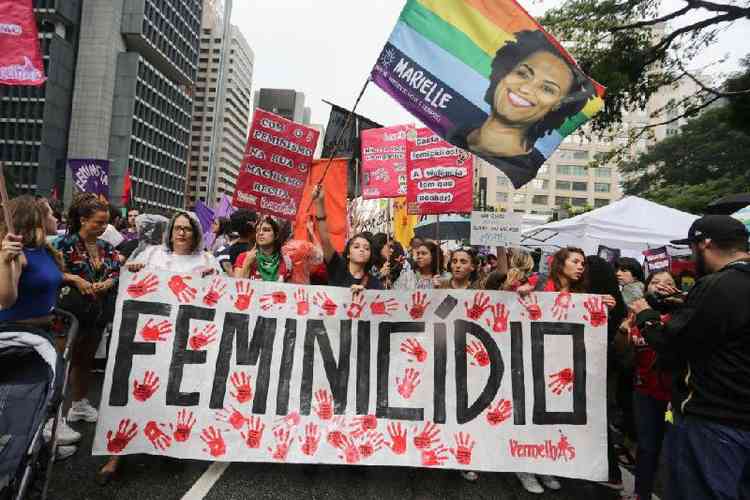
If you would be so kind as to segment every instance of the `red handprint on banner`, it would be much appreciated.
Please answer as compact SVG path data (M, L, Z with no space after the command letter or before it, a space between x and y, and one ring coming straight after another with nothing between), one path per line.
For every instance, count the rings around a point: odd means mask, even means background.
M294 297L297 307L297 315L304 316L309 314L309 296L306 290L301 288L295 292Z
M359 455L364 459L368 458L374 454L382 448L384 444L384 439L381 433L377 432L369 432L362 436L359 443L358 448Z
M559 321L563 321L567 319L568 313L572 305L572 296L570 292L560 292L555 299L554 304L552 308L552 313L554 318Z
M405 453L407 449L407 430L403 427L401 423L390 422L387 427L388 433L390 437L391 441L385 444L391 449L394 454L401 455Z
M588 314L584 315L584 319L589 322L592 327L598 327L607 324L607 307L601 296L589 297L583 304Z
M234 429L239 430L243 428L248 419L248 418L239 411L236 407L232 406L231 409L226 407L216 412L215 413L215 418L221 421L228 422Z
M417 320L422 318L427 308L432 303L426 300L427 295L422 292L418 291L413 293L411 297L412 301L411 305L405 305L405 309L413 320Z
M280 428L285 428L289 430L293 430L299 425L301 420L301 416L298 410L293 410L293 411L284 416L280 417L275 420L273 429L277 430Z
M330 297L327 293L323 292L317 292L313 299L313 303L321 309L326 315L331 316L335 315L338 306Z
M167 336L172 333L172 324L167 320L163 320L158 323L157 324L153 318L147 321L140 333L143 340L153 342L159 342L167 340Z
M293 444L293 433L285 428L280 428L273 432L275 440L275 448L269 447L267 448L273 459L280 461L286 461L291 444Z
M346 311L347 315L350 319L358 319L361 315L364 309L365 305L364 297L362 293L353 294L352 301L348 306Z
M466 353L473 357L474 361L470 363L475 366L478 365L482 367L489 365L490 359L488 354L484 346L479 341L475 340L470 344L465 347Z
M487 421L490 425L495 426L500 424L508 419L512 414L512 401L505 399L500 399L494 406L490 406L486 416Z
M416 433L413 441L416 448L423 450L431 448L435 445L440 443L438 436L440 433L440 429L434 422L426 422L421 432L417 433L418 428L416 427L412 428L412 433Z
M197 290L185 283L193 278L188 276L173 275L168 282L168 285L170 289L180 303L188 303L193 301L197 294Z
M235 287L237 296L234 300L234 306L237 310L244 311L248 309L251 303L254 292L255 291L251 289L250 280L236 280Z
M541 319L542 315L542 311L539 305L537 296L533 294L529 294L528 296L524 297L520 297L518 300L520 304L524 307L527 313L530 320L535 321Z
M106 435L107 443L107 449L110 453L117 454L122 452L127 447L130 442L137 434L138 425L129 419L122 419L119 423L117 431L113 436L113 431L109 430Z
M159 283L158 277L153 274L149 274L140 280L138 280L138 274L135 274L132 279L131 283L127 288L127 293L133 298L138 298L151 293L157 290Z
M226 452L226 445L223 437L221 431L210 425L208 428L204 428L200 436L201 440L205 443L208 448L203 448L203 451L209 453L214 457L218 457L223 456Z
M377 316L381 315L391 316L391 313L399 309L399 304L395 299L391 298L384 301L380 299L381 295L377 295L373 301L370 305L370 309L373 315Z
M227 287L226 283L220 278L215 278L212 282L203 298L203 304L211 307L215 307L225 292Z
M405 399L410 399L415 389L421 382L421 373L413 368L405 368L403 379L399 377L396 377L397 389L398 393Z
M339 455L339 458L344 460L348 464L355 464L360 461L360 457L359 453L358 448L353 440L350 436L343 435L341 439L338 447L343 453L343 455Z
M450 449L451 454L455 457L458 463L464 465L470 465L471 463L473 449L476 443L469 433L460 432L455 434L454 435L454 440L456 444L456 447Z
M350 427L353 437L357 438L370 431L377 430L378 422L376 415L369 414L371 415L363 415L354 417L350 423Z
M298 439L301 444L301 449L304 454L310 456L314 456L318 449L321 436L317 425L311 422L305 426L305 433L304 437L299 437Z
M465 302L465 310L468 318L477 321L481 318L485 311L490 308L490 297L483 292L478 292L474 297L473 302L470 306L468 302Z
M189 339L188 343L191 349L196 350L201 350L216 339L217 328L215 324L211 323L199 330L198 327L193 328L192 335Z
M171 446L172 439L160 429L160 425L155 422L156 421L150 420L144 428L144 434L154 447L156 449L164 451Z
M400 350L408 355L410 357L409 362L416 361L421 363L427 360L428 354L427 352L418 340L414 338L408 338L400 344Z
M334 418L332 423L329 427L326 439L329 444L338 449L343 441L344 435L345 420L343 416L339 416Z
M570 368L566 368L558 372L550 375L549 376L550 382L548 386L555 395L561 395L567 388L567 392L571 392L573 388L574 376L574 371Z
M248 402L252 399L253 393L251 383L251 378L246 372L233 372L230 378L230 381L234 388L234 392L230 390L230 396L236 399L241 404Z
M269 310L275 306L280 306L286 304L287 300L287 296L285 292L281 291L276 291L263 295L260 299L261 309L265 310Z
M333 416L333 402L332 397L329 391L324 389L319 389L315 394L315 398L316 402L315 411L319 419L324 420L330 420Z
M498 303L488 309L492 312L492 320L486 318L485 323L496 333L502 333L507 332L508 326L509 312L505 304Z
M427 466L439 466L444 464L448 459L448 450L449 449L442 445L438 447L433 449L426 449L421 451L421 457L422 465Z
M241 431L241 436L245 442L246 446L249 448L256 449L261 446L263 433L266 426L258 416L252 416L247 420L248 428L247 433Z
M196 422L196 419L192 412L182 409L177 412L177 420L176 425L169 424L170 429L173 433L174 440L178 442L185 442L189 439L192 429Z
M134 379L133 384L133 397L138 401L144 402L150 398L158 389L160 380L158 376L152 371L145 371L143 382L139 383L137 379Z

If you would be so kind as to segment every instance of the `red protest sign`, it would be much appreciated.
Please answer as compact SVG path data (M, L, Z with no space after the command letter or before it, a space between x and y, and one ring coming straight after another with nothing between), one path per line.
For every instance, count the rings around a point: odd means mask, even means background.
M362 193L364 199L403 197L406 193L406 136L408 131L415 128L410 125L399 125L390 127L364 130L361 135L362 149L362 172L363 176Z
M313 129L260 109L256 109L236 187L232 204L237 207L246 208L284 219L293 220L298 212L304 186L309 173L315 148L318 140L319 132Z
M407 139L407 207L410 214L468 213L472 211L473 173L473 155L443 140L428 128L420 128Z
M45 81L43 61L39 44L36 20L33 11L32 0L0 0L0 85L16 85L37 86L42 85Z

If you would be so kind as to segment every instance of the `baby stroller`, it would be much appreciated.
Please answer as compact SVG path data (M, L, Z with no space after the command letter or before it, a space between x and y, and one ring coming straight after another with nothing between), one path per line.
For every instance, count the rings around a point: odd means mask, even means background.
M55 456L58 423L62 417L62 406L65 396L69 373L71 354L78 328L78 322L74 316L62 310L55 310L54 329L67 338L63 355L57 353L53 335L49 332L22 325L5 325L0 327L0 401L0 500L25 498L33 492L35 497L45 498ZM43 436L44 425L50 417L55 417L50 441L46 442Z

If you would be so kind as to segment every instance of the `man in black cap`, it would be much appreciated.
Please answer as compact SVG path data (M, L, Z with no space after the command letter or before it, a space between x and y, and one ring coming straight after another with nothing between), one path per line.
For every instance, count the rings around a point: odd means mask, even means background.
M658 313L650 308L646 300L640 299L631 304L639 327L648 342L664 360L671 359L678 363L680 376L676 377L673 393L674 424L669 431L666 447L670 472L669 491L671 500L733 499L747 498L750 476L750 254L748 250L748 232L741 222L728 216L710 215L696 220L689 230L688 238L671 243L691 246L699 278L686 300L684 306L673 314L669 322L663 324ZM676 294L678 290L664 289L665 295Z

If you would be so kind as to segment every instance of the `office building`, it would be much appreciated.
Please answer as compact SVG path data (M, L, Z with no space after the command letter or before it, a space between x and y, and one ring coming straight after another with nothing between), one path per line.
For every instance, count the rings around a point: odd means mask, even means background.
M59 178L64 177L70 121L81 5L79 0L34 0L33 4L39 30L39 37L47 81L40 87L16 86L0 86L0 158L11 181L18 192L50 194Z
M305 124L310 124L311 114L310 108L305 106L305 97L304 93L289 89L274 89L264 88L254 93L254 107L259 108L277 114L295 122Z
M200 0L183 0L179 2L168 2L157 0L87 0L82 8L81 23L87 27L80 38L69 142L69 156L81 158L105 158L111 160L110 181L111 202L119 204L126 172L130 173L132 185L130 204L142 210L165 213L184 207L192 101L191 88L196 78L202 5ZM66 197L70 197L71 183L66 181Z
M193 95L194 103L193 108L186 206L191 207L199 200L212 205L211 198L215 203L224 194L232 196L243 157L249 125L252 100L251 88L253 72L254 54L238 27L225 22L231 8L231 3L226 4L227 10L219 2L205 1L204 6L197 77ZM228 36L223 35L226 27Z

